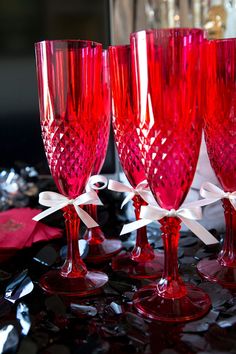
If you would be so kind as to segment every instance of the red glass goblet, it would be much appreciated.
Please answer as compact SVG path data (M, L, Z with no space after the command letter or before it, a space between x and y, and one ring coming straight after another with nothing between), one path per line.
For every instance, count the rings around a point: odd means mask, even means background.
M88 41L70 40L57 40L36 43L36 61L40 115L42 134L46 155L52 176L60 193L72 200L82 194L94 163L98 128L101 101L99 92L101 92L100 83L100 78L102 54L102 48L101 44ZM66 260L60 270L53 270L45 274L40 280L41 287L49 293L72 296L85 296L97 292L108 280L107 275L101 272L88 271L80 256L78 245L78 234L80 221L73 205L68 205L64 210L68 246Z
M113 115L113 124L115 140L121 164L125 174L130 183L133 188L146 179L139 146L139 138L134 125L134 118L136 114L135 107L133 103L133 90L131 76L131 62L130 47L128 46L112 46L109 49L111 84ZM112 266L113 270L122 272L133 278L156 278L161 275L163 268L163 253L154 251L147 238L146 227L142 227L137 231L135 248L129 253L118 256L113 259ZM138 194L133 198L133 202L136 219L139 219L141 206L147 204Z
M136 130L139 135L147 179L152 193L160 207L167 210L178 209L184 201L193 179L198 158L202 131L202 117L199 111L200 103L201 48L204 37L203 31L198 29L167 29L161 30L140 31L131 35L131 48L133 59L134 80L137 95L135 99L138 111L136 123ZM158 283L154 283L141 289L135 294L133 303L138 312L149 318L169 322L179 322L191 320L201 317L209 310L211 303L207 294L197 287L183 282L178 272L178 260L177 253L181 219L174 216L168 216L160 220L164 247L165 259L163 275Z
M108 51L104 49L103 54L103 59L101 76L102 98L102 108L100 124L98 128L98 140L96 150L96 156L92 172L92 175L96 175L100 173L105 159L108 144L110 129L111 112L110 101L110 87L109 72ZM100 263L110 259L116 254L120 252L122 248L122 244L121 241L113 239L107 239L104 234L100 227L93 227L95 228L88 229L84 237L87 241L89 245L89 249L88 254L86 257L86 261L93 263ZM90 215L97 221L97 205L88 205L87 209Z
M203 105L204 109L204 129L207 149L211 164L221 185L225 192L236 192L236 165L235 161L236 157L236 39L226 39L209 41L204 47L204 52L206 64L206 77L204 78L205 88L204 96L205 100ZM229 288L236 289L236 211L229 199L224 198L223 203L226 226L226 233L222 249L218 256L213 258L200 261L197 266L199 273L207 280L220 283L220 284Z

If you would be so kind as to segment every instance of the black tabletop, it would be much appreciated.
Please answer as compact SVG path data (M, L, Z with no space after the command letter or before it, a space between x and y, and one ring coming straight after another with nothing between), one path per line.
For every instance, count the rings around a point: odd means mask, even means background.
M192 233L182 233L179 245L179 268L181 276L185 281L202 287L209 295L212 301L212 308L208 314L200 320L182 324L165 324L146 319L137 314L132 305L132 299L136 290L150 282L150 280L137 280L131 279L125 274L112 272L110 260L96 267L107 273L109 277L109 281L100 294L86 298L68 298L44 293L38 283L39 277L50 269L60 267L63 261L60 255L60 251L67 241L65 237L49 243L41 242L28 249L21 250L0 263L0 287L2 297L0 301L0 353L43 353L70 354L141 353L160 353L164 354L187 353L236 353L236 295L227 289L223 289L220 285L202 281L196 271L196 265L199 260L218 252L220 246L205 247ZM119 237L119 232L122 226L126 221L126 213L120 211L120 198L104 191L102 197L105 206L99 208L99 217L104 233L109 237ZM158 227L154 224L148 230L149 240L153 247L162 251L162 243ZM18 279L16 299L14 303L5 299L7 290L15 279ZM48 225L64 227L62 215L58 212L45 220ZM135 240L135 232L122 238L125 250L131 250ZM24 288L28 288L27 295L23 296L19 295ZM220 241L223 236L214 231ZM85 231L82 227L81 234Z

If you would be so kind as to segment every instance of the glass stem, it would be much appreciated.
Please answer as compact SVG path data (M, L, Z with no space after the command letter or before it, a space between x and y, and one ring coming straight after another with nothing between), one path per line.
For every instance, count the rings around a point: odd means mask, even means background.
M224 266L231 267L236 267L236 211L228 199L223 199L224 214L225 216L226 230L225 237L222 249L218 256L218 259L220 263Z
M155 257L153 248L151 246L148 241L146 227L143 227L137 230L136 239L136 243L133 250L132 249L131 256L132 260L134 260L138 262L144 262L152 259ZM135 216L137 220L140 218L140 210L142 205L146 205L147 204L139 195L135 195L133 199L133 204L135 212Z
M102 243L105 239L104 235L100 227L93 227L95 228L88 229L85 235L84 234L84 238L90 245L94 244L94 245ZM98 222L97 209L97 205L94 205L90 204L86 206L87 211L92 218L96 221Z
M83 277L87 272L86 267L80 256L78 243L79 229L80 220L73 206L70 205L64 208L64 214L66 228L67 242L67 254L65 262L62 267L60 271L61 275L65 277L69 277L73 278L78 277Z
M178 266L178 243L180 235L179 231L181 227L180 223L181 223L180 219L175 217L166 217L160 220L164 250L165 261L164 262L164 269L162 277L157 286L158 292L162 297L167 298L179 298L186 295L186 288L183 281L179 275Z

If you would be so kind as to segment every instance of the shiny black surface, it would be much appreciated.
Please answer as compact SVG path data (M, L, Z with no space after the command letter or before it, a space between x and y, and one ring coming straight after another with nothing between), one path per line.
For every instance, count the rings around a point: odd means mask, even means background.
M60 255L61 248L65 245L65 238L49 243L40 243L9 257L7 261L0 263L0 287L1 291L0 310L0 332L3 348L3 353L54 353L58 354L77 353L83 354L122 353L154 353L170 354L181 353L235 353L236 347L236 295L217 284L202 282L196 271L196 263L202 258L217 252L216 246L207 248L194 236L189 233L182 233L179 250L179 260L180 272L184 280L202 287L210 295L213 307L211 311L203 318L197 321L179 325L175 325L152 322L143 318L135 312L132 306L132 298L135 291L149 282L148 280L138 281L132 280L123 274L115 274L111 269L109 262L100 265L100 269L108 273L110 280L101 293L89 298L64 298L43 293L38 284L39 277L49 269L59 267L62 262ZM109 192L105 191L101 196L104 202L104 207L99 209L100 222L104 231L108 237L119 237L119 231L122 225L126 221L126 214L121 214L120 207L120 196L114 196ZM23 289L29 282L24 282L26 276L33 282L33 289L28 288L29 293L19 298L13 303L6 299L6 292L17 293L22 294ZM162 244L158 228L150 227L148 231L149 239L154 247L162 250ZM44 221L52 226L63 226L63 219L59 211ZM123 237L124 247L128 250L134 245L134 234ZM81 235L85 231L81 228ZM220 235L215 234L220 240Z

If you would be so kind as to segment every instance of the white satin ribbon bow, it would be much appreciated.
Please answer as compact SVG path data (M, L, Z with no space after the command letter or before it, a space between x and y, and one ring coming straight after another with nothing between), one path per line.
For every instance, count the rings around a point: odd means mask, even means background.
M224 192L222 189L215 185L209 182L206 182L202 184L200 191L200 195L204 198L206 198L201 201L205 201L205 204L203 205L207 205L213 203L217 201L225 198L229 200L231 204L234 208L236 211L236 191L232 192Z
M108 189L113 191L120 192L124 192L128 193L121 205L121 209L122 208L131 200L132 200L135 195L139 195L144 199L146 200L151 193L150 192L149 188L147 188L148 184L146 180L145 180L141 182L134 188L130 186L124 184L120 182L113 180L109 180L108 187Z
M105 176L99 175L94 175L90 177L88 182L86 186L86 192L88 192L92 190L101 190L106 188L108 184L107 178ZM100 184L102 185L99 185Z
M200 224L195 221L201 219L202 215L201 208L195 205L194 202L183 205L178 210L172 209L170 210L164 209L156 205L141 206L140 219L129 224L123 226L121 231L121 235L128 233L144 226L146 226L154 221L157 221L165 217L177 217L200 239L206 244L211 244L218 243L218 240L210 233Z
M96 205L103 205L101 201L98 197L96 191L90 191L82 194L74 199L70 199L63 195L55 192L46 191L39 194L39 203L44 206L50 207L50 208L40 213L33 218L33 220L38 221L47 216L69 205L73 205L79 217L85 225L89 228L95 227L99 225L95 221L86 211L79 207L79 205L95 204Z

